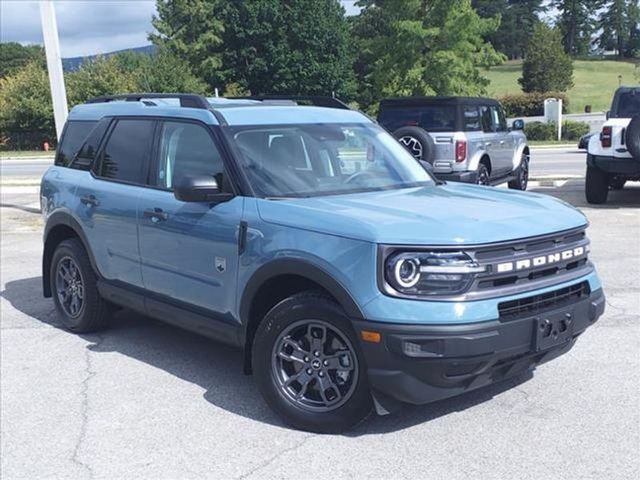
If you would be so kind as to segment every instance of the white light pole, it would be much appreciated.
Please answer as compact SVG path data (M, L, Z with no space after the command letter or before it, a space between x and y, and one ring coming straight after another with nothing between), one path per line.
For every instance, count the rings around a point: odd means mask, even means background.
M40 0L40 11L43 35L52 100L55 124L58 141L60 140L62 130L68 114L68 109L60 51L58 33L54 7L52 0Z

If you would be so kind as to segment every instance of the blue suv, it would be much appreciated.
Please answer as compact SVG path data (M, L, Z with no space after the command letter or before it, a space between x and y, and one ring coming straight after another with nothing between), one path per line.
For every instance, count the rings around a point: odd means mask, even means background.
M423 404L469 391L519 374L570 350L580 334L603 314L605 301L600 281L588 257L587 220L577 209L547 196L486 187L437 181L401 144L369 118L332 99L310 98L207 99L196 95L133 94L98 98L71 110L54 164L42 178L41 203L44 217L43 294L53 299L63 325L75 333L91 332L105 327L113 307L125 307L244 349L244 372L253 373L266 402L293 427L318 432L342 432L363 420L374 410L384 415L404 403Z

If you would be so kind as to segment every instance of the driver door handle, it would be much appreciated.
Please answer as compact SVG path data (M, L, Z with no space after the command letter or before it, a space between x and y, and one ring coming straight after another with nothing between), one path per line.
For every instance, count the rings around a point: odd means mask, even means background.
M168 220L168 214L161 209L156 207L152 209L145 209L143 213L144 218L149 218L155 223L162 221Z

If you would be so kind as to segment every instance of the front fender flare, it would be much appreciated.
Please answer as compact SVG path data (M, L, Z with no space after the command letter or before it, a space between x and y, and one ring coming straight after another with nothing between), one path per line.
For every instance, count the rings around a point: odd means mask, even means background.
M242 294L239 312L241 321L244 329L248 325L251 306L256 294L262 286L271 279L284 275L294 275L303 277L318 284L335 298L349 317L363 319L363 314L357 303L345 287L322 268L303 260L295 259L276 259L258 268L253 274L247 283Z

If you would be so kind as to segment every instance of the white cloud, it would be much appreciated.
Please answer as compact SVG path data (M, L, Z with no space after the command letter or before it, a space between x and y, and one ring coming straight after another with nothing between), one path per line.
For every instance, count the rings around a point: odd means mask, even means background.
M147 35L152 30L151 18L155 11L155 0L133 0L129 1L117 0L76 1L64 0L55 2L55 6L62 56L67 57L82 56L147 45ZM0 5L0 40L4 42L11 41L22 43L42 43L42 37L38 1L13 1L1 0Z

